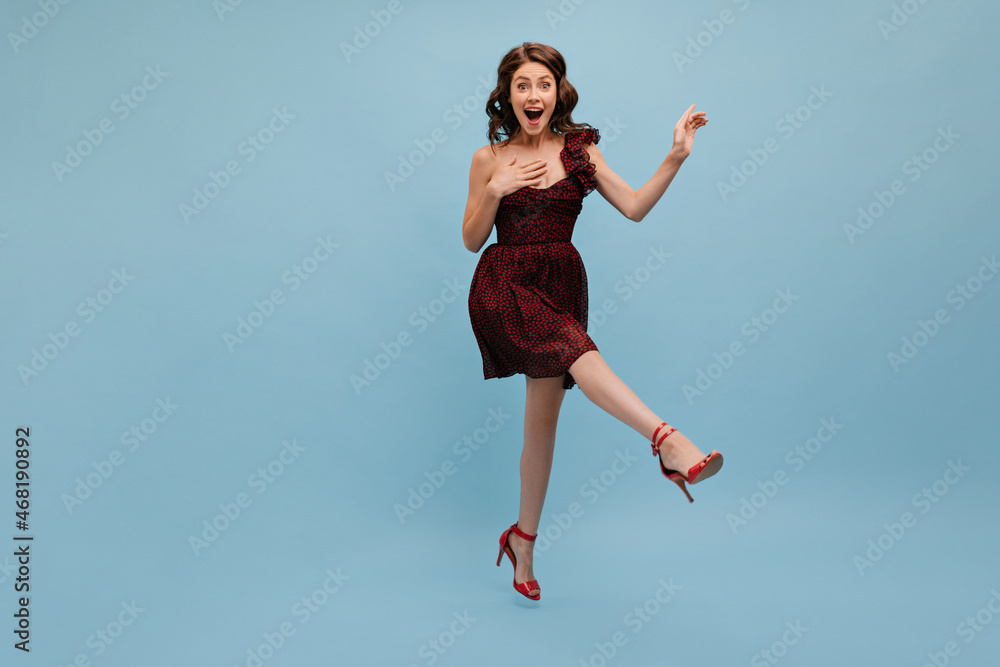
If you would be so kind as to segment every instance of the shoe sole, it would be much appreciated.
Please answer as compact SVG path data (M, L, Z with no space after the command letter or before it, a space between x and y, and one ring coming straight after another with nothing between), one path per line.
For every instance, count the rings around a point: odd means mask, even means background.
M688 484L692 485L700 482L716 474L721 468L723 464L723 456L715 450L710 455L712 457L701 471L693 479L688 480Z

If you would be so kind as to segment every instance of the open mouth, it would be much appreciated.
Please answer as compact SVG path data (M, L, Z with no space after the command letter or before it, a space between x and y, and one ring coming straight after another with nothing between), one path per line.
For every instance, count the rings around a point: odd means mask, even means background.
M533 108L525 109L525 114L529 122L536 125L539 121L543 113L543 109Z

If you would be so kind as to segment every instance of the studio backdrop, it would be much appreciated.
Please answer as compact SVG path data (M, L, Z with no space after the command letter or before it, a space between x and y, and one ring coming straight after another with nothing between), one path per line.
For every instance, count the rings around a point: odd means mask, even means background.
M518 0L502 4L453 0L96 2L13 0L3 3L0 256L0 634L3 665L93 666L566 665L992 665L1000 647L997 414L1000 238L995 214L998 5L982 0L845 2ZM641 223L627 220L595 191L586 198L572 239L587 266L588 332L613 370L652 408L706 451L724 451L726 466L688 502L660 473L647 441L571 389L562 406L553 471L534 554L543 600L532 604L511 591L510 566L494 567L498 536L517 516L525 389L523 376L486 380L466 302L476 262L461 238L472 154L488 143L486 107L504 53L525 41L558 48L580 97L572 118L597 128L606 164L637 190L651 177L671 148L674 124L692 103L710 119L665 195Z

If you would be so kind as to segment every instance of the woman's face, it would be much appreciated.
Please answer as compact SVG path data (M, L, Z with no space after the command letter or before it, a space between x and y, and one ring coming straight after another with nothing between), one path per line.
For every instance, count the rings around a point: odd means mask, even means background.
M550 120L555 108L557 97L555 78L550 70L543 64L529 61L518 68L512 78L510 96L511 103L522 130L528 134L535 135L547 132Z

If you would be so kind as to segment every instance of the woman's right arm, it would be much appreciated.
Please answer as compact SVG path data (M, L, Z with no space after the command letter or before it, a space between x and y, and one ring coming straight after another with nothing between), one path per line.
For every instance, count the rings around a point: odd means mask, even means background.
M493 168L493 160L488 146L484 146L475 152L470 171L469 194L462 227L463 241L466 248L472 252L478 252L488 239L492 231L501 196L490 184Z
M502 165L494 167L495 161L490 146L484 146L474 154L470 171L470 181L469 196L463 222L463 241L466 248L472 252L478 252L488 239L492 231L500 201L505 196L527 186L536 186L540 184L544 175L547 171L546 162L540 159L533 160L523 165L516 165L517 156L513 155L509 161Z

